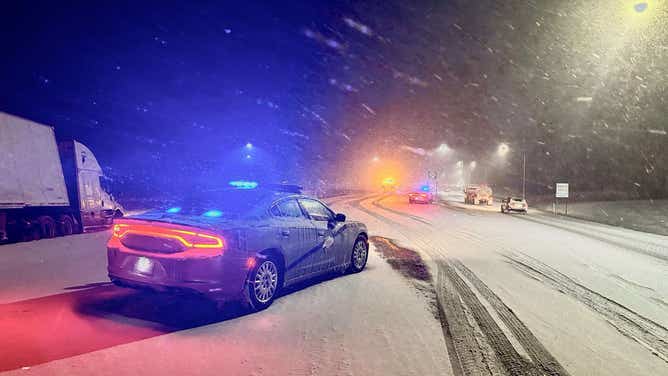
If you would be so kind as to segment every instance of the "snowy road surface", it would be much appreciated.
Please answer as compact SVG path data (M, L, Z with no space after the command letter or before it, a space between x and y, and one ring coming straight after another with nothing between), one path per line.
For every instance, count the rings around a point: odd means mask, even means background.
M105 232L0 247L0 368L5 374L132 375L144 370L159 374L292 375L466 375L473 374L668 375L668 239L664 237L591 223L538 215L501 215L497 206L474 210L458 204L409 205L403 196L346 196L332 200L334 208L366 223L372 235L388 237L420 253L431 268L447 331L446 335L430 310L428 299L373 251L366 271L359 274L318 281L288 292L265 311L246 315L216 315L204 302L188 299L177 301L168 297L122 289L106 284Z

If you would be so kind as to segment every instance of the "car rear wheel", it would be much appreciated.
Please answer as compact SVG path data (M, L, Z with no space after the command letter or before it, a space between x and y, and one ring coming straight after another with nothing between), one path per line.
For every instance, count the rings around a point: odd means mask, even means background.
M250 275L248 286L249 302L252 309L257 311L262 310L270 306L275 298L280 287L281 275L281 271L276 262L273 258L267 258L258 263Z
M368 242L363 236L359 236L356 241L353 247L353 250L351 254L351 261L349 269L350 272L355 273L361 272L365 268L368 258Z

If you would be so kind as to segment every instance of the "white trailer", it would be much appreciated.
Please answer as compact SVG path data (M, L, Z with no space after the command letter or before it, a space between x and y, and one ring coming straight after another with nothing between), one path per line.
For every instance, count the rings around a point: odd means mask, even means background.
M113 217L122 215L122 208L102 187L102 170L92 152L81 143L74 141L56 142L54 128L0 112L0 241L38 239L81 232L89 228L110 225Z

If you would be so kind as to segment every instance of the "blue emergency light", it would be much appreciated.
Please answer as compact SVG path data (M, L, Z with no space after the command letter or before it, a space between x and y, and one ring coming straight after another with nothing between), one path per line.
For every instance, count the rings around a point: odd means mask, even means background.
M210 210L202 214L203 216L208 217L216 218L222 216L222 212L218 210Z
M253 189L257 187L258 183L254 181L248 181L239 180L235 181L230 181L229 184L231 186L240 189Z

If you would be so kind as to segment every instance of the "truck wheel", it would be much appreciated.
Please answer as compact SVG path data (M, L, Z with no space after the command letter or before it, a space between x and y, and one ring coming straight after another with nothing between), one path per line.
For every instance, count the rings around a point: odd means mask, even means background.
M41 232L39 226L37 225L33 225L27 228L26 228L23 234L22 241L33 241L40 240L41 236Z
M72 219L69 215L64 215L60 217L59 224L59 232L58 230L59 235L64 236L72 235L74 232L74 223Z
M26 242L28 241L39 240L41 235L40 227L38 222L28 218L23 218L18 221L19 222L16 230L16 239L20 241Z
M37 220L40 231L41 237L46 239L56 237L56 224L52 217L48 216L40 216Z

